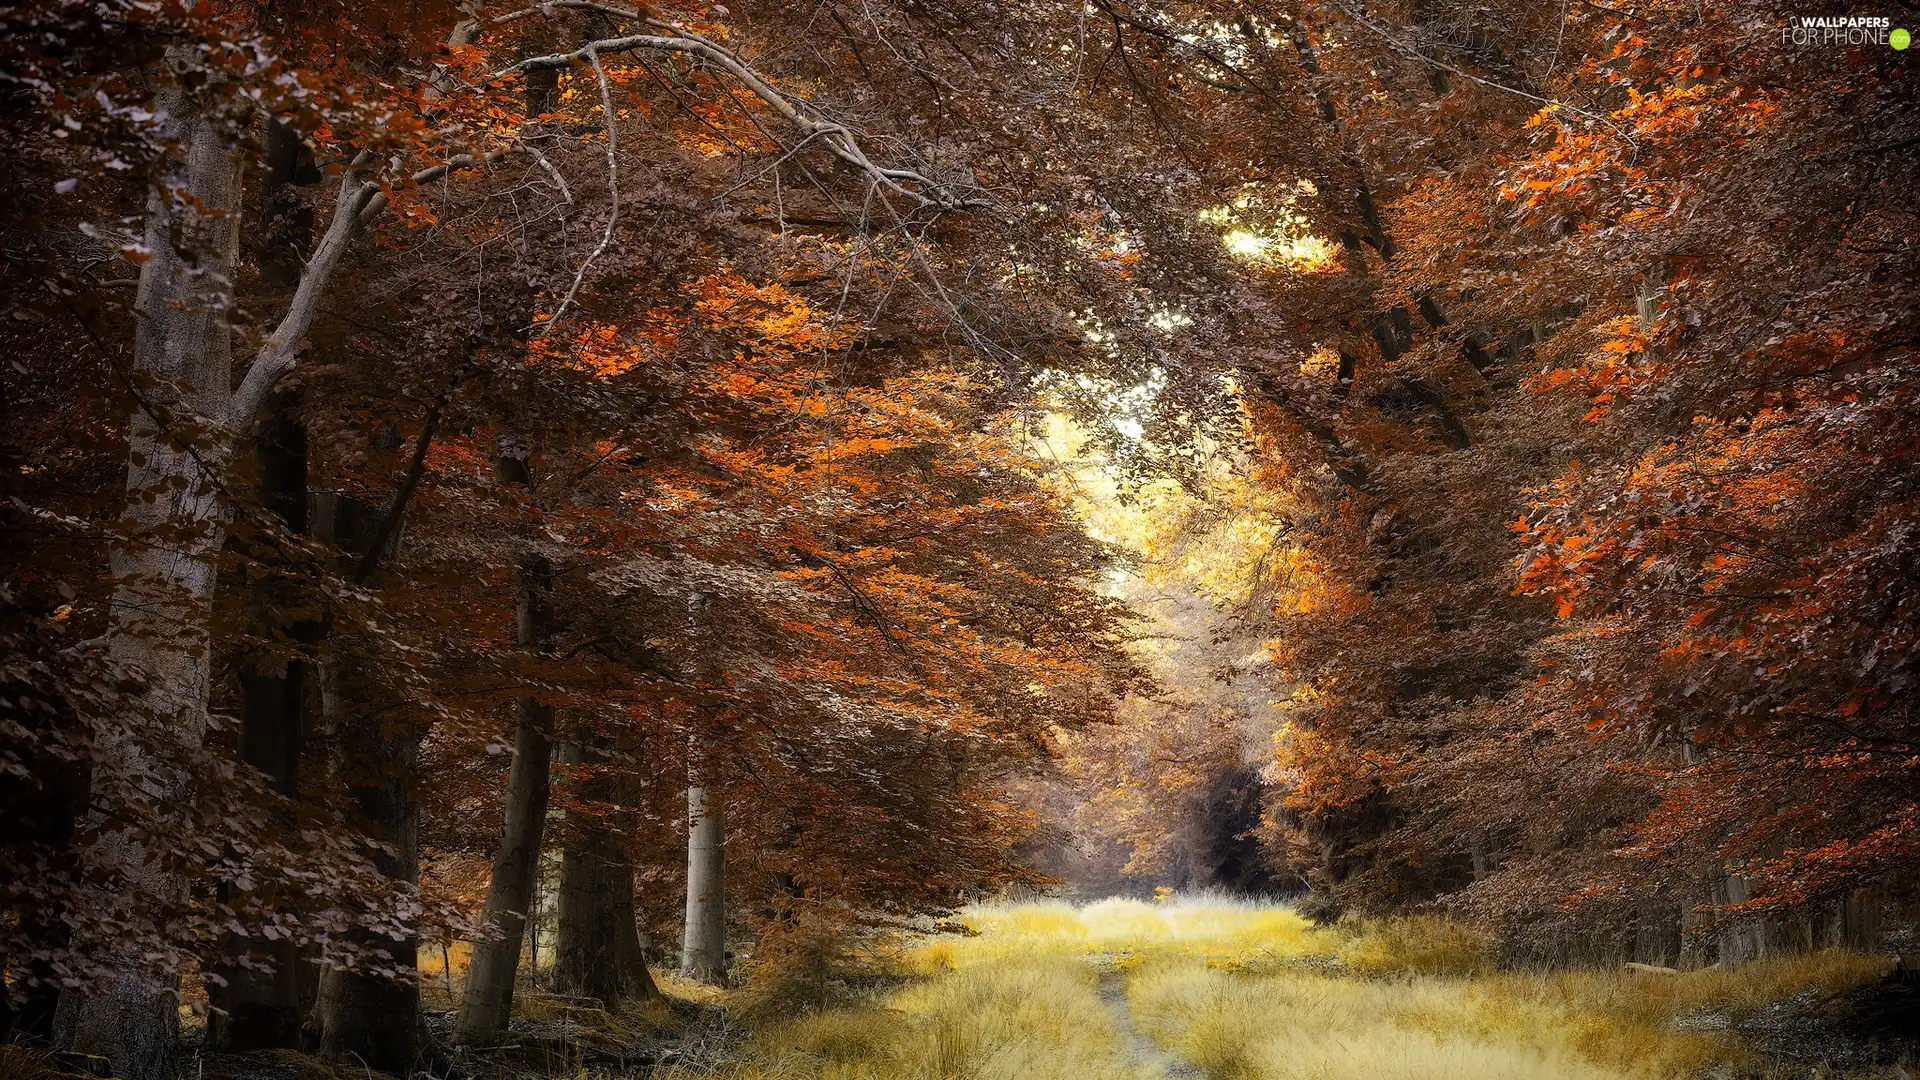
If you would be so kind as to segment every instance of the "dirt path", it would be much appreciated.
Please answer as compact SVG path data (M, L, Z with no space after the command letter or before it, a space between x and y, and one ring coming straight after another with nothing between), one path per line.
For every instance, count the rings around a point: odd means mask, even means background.
M1116 1030L1129 1041L1129 1064L1174 1080L1185 1078L1203 1080L1205 1073L1162 1048L1133 1025L1123 975L1116 972L1103 972L1099 987L1099 997L1112 1015Z

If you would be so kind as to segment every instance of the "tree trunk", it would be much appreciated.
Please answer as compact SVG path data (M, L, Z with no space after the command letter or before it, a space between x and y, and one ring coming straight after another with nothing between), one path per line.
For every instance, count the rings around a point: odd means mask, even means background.
M1470 871L1474 881L1480 881L1494 873L1497 868L1497 857L1486 835L1478 835L1471 841L1469 849Z
M561 991L593 997L611 1009L622 998L624 973L619 965L616 893L621 884L618 866L610 850L615 842L603 824L581 825L581 831L588 834L570 842L562 852L557 921L556 982ZM631 888L630 870L624 886Z
M301 1021L299 950L293 940L253 941L237 935L226 944L230 957L251 956L266 965L221 964L218 979L210 982L209 1048L219 1052L298 1047ZM257 769L279 795L294 797L304 736L308 665L297 658L279 662L249 663L239 676L241 695L239 749L241 760ZM295 415L293 396L282 392L275 397L273 412L255 444L262 502L289 531L299 535L307 530L306 434ZM287 627L276 626L275 609L293 600L284 587L267 586L249 607L258 631L268 639L283 631L296 640L313 640L316 628L311 623Z
M1754 961L1792 947L1786 927L1776 914L1769 913L1757 916L1744 916L1721 933L1721 961L1729 965ZM1746 873L1747 866L1726 866L1715 880L1716 900L1727 905L1740 905L1752 899L1758 882ZM1761 858L1777 858L1784 853L1784 844L1776 841L1768 844L1761 854Z
M724 829L722 800L709 786L708 763L696 760L687 794L689 818L687 892L683 944L679 974L717 985L724 984L727 973L724 877Z
M529 694L520 698L504 826L483 910L483 922L493 937L475 943L458 1024L458 1039L470 1045L492 1043L507 1029L528 912L533 900L549 795L553 710ZM546 640L545 604L552 570L543 557L529 553L521 562L516 627L517 644L523 649L537 653ZM532 487L530 459L523 445L504 444L496 463L496 479Z
M660 992L652 977L648 964L647 944L639 930L634 891L634 868L623 852L615 869L616 887L613 895L616 962L622 974L623 983L630 998L644 1000L660 996Z
M157 183L148 200L144 240L150 255L140 272L133 366L146 407L136 408L129 423L128 517L151 545L118 547L110 555L117 586L109 609L106 648L112 661L143 676L129 716L99 717L94 735L97 752L91 799L103 828L87 854L90 870L115 880L117 906L145 918L177 907L184 899L184 881L148 852L149 839L137 825L186 797L187 778L181 766L204 740L210 674L208 608L215 581L215 557L223 542L216 480L179 438L218 469L220 429L204 430L203 420L224 418L230 383L231 343L227 319L238 239L241 173L232 143L202 117L193 96L173 86L160 93L156 113L170 119L187 152L166 179L185 193L189 204L176 208ZM75 1052L101 1057L121 1080L169 1078L177 1025L177 970L159 970L123 941L80 942L107 964L110 973L85 996L65 994L56 1025L56 1041Z
M1681 931L1683 916L1676 917L1670 905L1650 904L1636 918L1632 959L1636 962L1663 967L1678 967L1683 950Z
M507 1027L527 916L532 902L547 804L552 710L529 696L520 700L505 824L484 906L483 923L496 936L475 943L459 1020L459 1039L466 1044L484 1044L497 1038Z
M251 954L268 968L224 964L208 988L212 1011L208 1024L207 1046L217 1052L299 1047L303 1020L315 998L318 968L291 939L263 943L238 939L227 944L231 956ZM308 734L307 701L314 682L309 664L294 658L283 663L249 664L241 673L240 757L263 774L277 792L290 798L297 794L299 766ZM313 211L295 190L321 179L312 154L295 128L271 119L266 124L262 230L265 236L258 260L262 281L286 289L298 286L312 234ZM297 415L297 395L280 389L272 396L269 415L254 444L261 502L292 534L306 534L309 528L306 432ZM283 588L270 588L250 605L252 619L263 638L284 632L297 642L316 644L324 628L310 620L290 627L278 625L274 612L300 600ZM261 544L263 557L272 558L273 545Z
M1822 934L1822 945L1864 952L1877 951L1881 946L1881 916L1884 897L1881 889L1872 888L1855 890L1835 904Z
M1679 930L1681 944L1677 966L1681 970L1695 970L1709 965L1712 961L1710 944L1703 928L1709 920L1708 916L1691 905L1683 905L1681 912Z
M258 259L261 278L270 286L291 287L298 285L312 237L314 218L312 209L293 189L317 183L321 177L311 150L295 128L276 120L267 121L265 145L266 174L262 201L264 242Z
M423 728L402 710L367 710L372 694L355 675L358 667L336 641L320 672L322 715L334 745L345 795L358 813L360 830L392 848L375 854L374 863L387 878L412 884L418 882L419 810L413 797ZM327 967L321 972L313 1011L318 1029L318 1054L325 1059L404 1076L419 1062L421 1022L417 981ZM349 554L378 528L377 513L355 499L334 495L317 501L313 525L316 538L341 546ZM391 959L388 966L410 970L417 962L418 938L411 934L399 941L357 933L358 944L383 949Z
M633 868L625 852L621 823L629 817L614 804L615 784L603 771L584 780L578 791L579 810L569 814L567 837L562 856L558 909L556 979L560 990L600 999L610 1010L623 998L650 998L658 994L640 950L633 901ZM604 764L605 753L592 745L568 744L563 755L571 764Z
M1720 931L1719 937L1719 959L1722 964L1731 965L1746 963L1766 956L1770 950L1772 935L1771 918L1744 918ZM1742 904L1751 898L1752 880L1741 874L1729 871L1720 874L1714 882L1715 904L1728 906Z
M418 958L418 937L410 933L403 939L367 938L362 941L384 950L386 966L408 973L394 980L373 973L327 969L321 975L318 1004L321 1030L319 1056L404 1077L416 1067L421 1053L419 987L411 972ZM357 770L347 782L347 794L360 813L369 832L395 849L375 858L376 865L388 878L418 884L419 812L412 791L421 740L420 726L408 720L394 722L362 717L341 733L340 752L349 769Z

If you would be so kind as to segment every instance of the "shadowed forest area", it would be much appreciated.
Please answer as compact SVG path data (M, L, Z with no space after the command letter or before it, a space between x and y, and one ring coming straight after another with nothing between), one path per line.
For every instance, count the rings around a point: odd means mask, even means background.
M1910 1077L1920 1061L1920 704L1913 685L1920 600L1920 140L1909 0L1815 11L1772 0L950 0L489 4L482 0L8 0L0 6L0 531L0 1077L1005 1080Z

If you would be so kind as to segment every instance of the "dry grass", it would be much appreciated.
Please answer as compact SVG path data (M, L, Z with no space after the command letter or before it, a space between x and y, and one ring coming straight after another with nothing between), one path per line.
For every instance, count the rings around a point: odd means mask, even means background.
M1212 970L1177 966L1149 968L1129 981L1135 1016L1143 1029L1215 1077L1254 1080L1358 1080L1390 1076L1410 1080L1605 1080L1633 1076L1674 1075L1666 1072L1615 1069L1591 1059L1569 1035L1561 1016L1535 1002L1488 1002L1464 981L1422 977L1398 980L1339 979L1298 973L1246 978Z
M716 1074L726 1080L946 1080L963 1077L984 1080L1159 1080L1161 1072L1128 1062L1128 1046L1098 995L1096 973L1089 966L1062 959L1039 958L988 963L924 980L864 1007L823 1011L761 1032L746 1045L739 1066Z
M1130 1054L1133 1036L1100 997L1101 980L1124 980L1132 1027L1217 1080L1677 1080L1716 1064L1755 1070L1744 1048L1726 1031L1687 1031L1674 1020L1707 1011L1733 1021L1769 1002L1807 991L1836 996L1876 976L1885 965L1872 958L1836 952L1787 957L1738 968L1671 975L1615 971L1572 971L1543 975L1495 971L1486 939L1439 919L1352 921L1320 930L1285 907L1198 899L1157 904L1115 899L1081 907L1056 903L977 907L961 916L972 934L907 939L869 955L868 964L908 981L857 1003L757 1028L725 1068L697 1075L744 1080L1151 1080L1165 1071ZM695 1075L694 1071L656 1071L658 1080Z
M56 1073L44 1054L32 1048L16 1043L0 1043L0 1080L52 1080Z
M1247 976L1177 964L1149 966L1128 980L1136 1023L1215 1077L1269 1080L1366 1080L1389 1076L1414 1080L1588 1080L1690 1077L1711 1063L1754 1068L1747 1047L1725 1030L1687 1031L1675 1019L1708 1012L1733 1021L1768 1003L1806 991L1836 996L1877 976L1886 966L1876 958L1831 952L1775 959L1738 968L1666 975L1592 969L1542 975L1489 972L1484 947L1465 931L1416 922L1368 927L1340 949L1339 956L1357 970L1391 977L1335 978L1301 972Z
M1370 976L1401 974L1464 976L1493 971L1496 965L1492 940L1460 924L1432 916L1415 916L1388 920L1346 920L1335 931L1348 937L1335 954L1345 967L1358 974Z
M1130 960L1181 958L1202 961L1252 963L1334 953L1340 940L1316 928L1292 910L1281 906L1214 900L1203 897L1158 904L1113 898L1082 907L1060 902L968 908L961 920L977 937L937 937L905 953L908 969L926 974L969 967L1015 957L1091 958L1125 967Z
M1329 978L1302 973L1249 977L1184 965L1151 967L1128 980L1134 1016L1143 1030L1220 1080L1371 1080L1382 1077L1410 1080L1609 1080L1626 1075L1591 1064L1549 1028L1532 1025L1516 1015L1491 1024L1459 983L1433 979L1386 981Z
M1740 1041L1723 1032L1676 1032L1675 1020L1711 1013L1733 1024L1769 1003L1810 991L1817 996L1835 998L1878 977L1888 966L1882 958L1840 951L1823 951L1768 959L1743 966L1666 975L1617 970L1575 970L1546 974L1502 973L1476 982L1473 994L1492 1015L1543 1015L1552 1018L1568 1043L1592 1060L1620 1067L1638 1064L1653 1067L1652 1075L1684 1075L1714 1061L1745 1063L1749 1056Z
M667 996L706 1005L716 1005L725 1001L728 995L725 989L699 980L680 976L670 967L656 967L650 969L655 985Z

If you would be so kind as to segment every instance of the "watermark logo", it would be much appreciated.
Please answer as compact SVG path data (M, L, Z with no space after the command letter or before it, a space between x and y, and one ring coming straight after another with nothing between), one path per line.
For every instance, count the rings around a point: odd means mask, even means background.
M1813 47L1886 46L1898 51L1906 50L1911 44L1911 34L1907 29L1893 27L1889 18L1882 16L1796 16L1781 31L1781 44L1786 45Z

